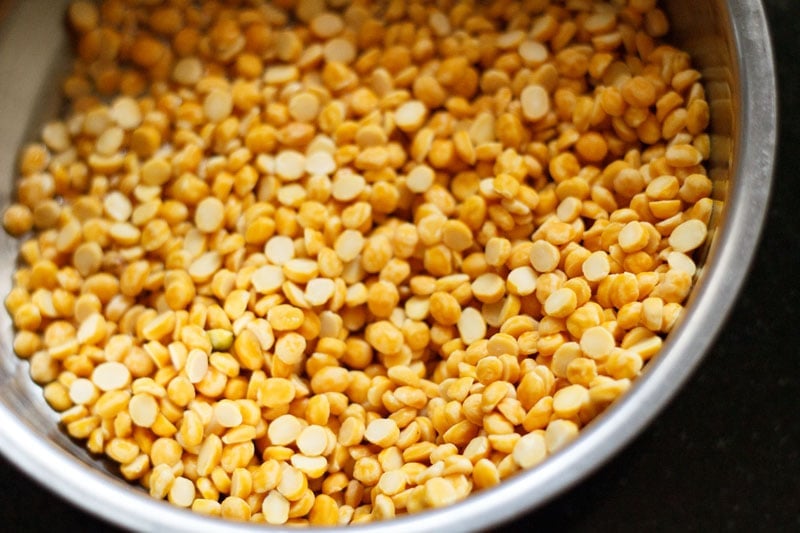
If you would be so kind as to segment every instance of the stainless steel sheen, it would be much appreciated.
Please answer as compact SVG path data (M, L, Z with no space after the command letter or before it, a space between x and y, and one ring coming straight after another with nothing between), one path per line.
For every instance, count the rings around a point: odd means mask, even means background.
M627 394L584 430L577 440L538 467L448 508L366 526L352 526L347 531L414 532L483 529L533 509L581 480L629 442L674 396L706 352L735 300L755 250L768 202L776 138L776 90L771 48L763 8L758 0L662 0L671 17L674 43L689 50L704 76L712 111L712 175L720 208L715 212L711 243L707 248L706 260L682 321L673 331L661 352ZM0 451L30 476L79 506L118 525L138 530L165 531L256 531L253 527L203 517L150 498L142 490L121 480L110 466L92 457L56 427L58 418L43 401L41 390L28 378L28 363L17 358L11 349L12 329L10 320L4 311L0 313ZM14 3L0 31L0 205L7 205L11 194L17 149L24 141L33 139L37 126L57 112L57 81L67 46L62 23L64 1L32 0ZM17 247L3 232L0 238L2 269L0 295L8 294Z

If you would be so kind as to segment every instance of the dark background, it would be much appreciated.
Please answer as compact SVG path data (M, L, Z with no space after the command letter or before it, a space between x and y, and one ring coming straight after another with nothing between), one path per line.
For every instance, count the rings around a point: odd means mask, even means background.
M800 291L796 277L800 262L800 226L796 220L800 188L800 130L796 121L800 121L800 50L799 41L800 0L764 0L771 28L780 89L780 137L772 200L762 241L746 285L726 325L697 372L664 412L618 456L581 484L544 507L509 524L513 529L551 531L800 531L800 426L797 413L800 393ZM30 531L114 530L36 485L0 457L0 531Z

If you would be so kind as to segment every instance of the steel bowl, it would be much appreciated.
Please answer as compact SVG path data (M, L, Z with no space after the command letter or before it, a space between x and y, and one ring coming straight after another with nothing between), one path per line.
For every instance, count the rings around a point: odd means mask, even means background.
M467 500L448 507L363 526L349 526L347 531L416 532L483 530L538 507L593 472L640 432L679 390L705 354L733 304L749 268L763 224L770 189L777 132L775 75L768 29L760 0L661 0L672 23L671 42L691 53L695 65L703 74L712 117L710 129L712 151L709 172L714 181L715 212L696 285L687 304L686 313L670 333L660 354L648 365L629 391L583 430L576 440L535 468L512 477L496 487L471 495ZM143 490L120 479L111 464L96 459L58 428L58 417L43 400L41 389L28 377L28 363L16 357L12 349L13 330L10 318L5 312L0 313L0 452L31 477L81 508L119 526L147 531L253 531L255 526L202 516L150 498ZM59 108L56 79L64 71L69 48L63 22L65 1L31 0L8 4L0 36L0 207L11 202L18 147L31 139L44 120L55 116ZM0 234L2 272L0 294L8 294L18 248L15 240Z

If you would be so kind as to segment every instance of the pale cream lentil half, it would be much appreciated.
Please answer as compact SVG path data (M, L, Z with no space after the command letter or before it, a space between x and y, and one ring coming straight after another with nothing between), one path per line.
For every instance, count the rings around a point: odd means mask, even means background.
M62 85L69 111L41 128L41 139L21 149L16 202L3 212L4 229L20 239L20 265L4 302L16 329L13 345L70 435L120 464L121 475L142 485L152 496L204 514L259 523L329 525L363 523L450 504L536 465L569 444L593 418L623 393L660 348L692 286L715 202L708 172L710 111L700 76L686 53L660 41L670 27L656 1L533 1L513 4L389 0L385 2L282 1L253 8L216 2L75 1L66 15L76 40L77 64Z

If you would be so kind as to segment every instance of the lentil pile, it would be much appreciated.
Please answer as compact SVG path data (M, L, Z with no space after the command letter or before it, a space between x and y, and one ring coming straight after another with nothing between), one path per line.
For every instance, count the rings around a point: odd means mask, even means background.
M108 0L99 5L76 0L67 11L77 56L63 86L68 109L20 153L17 201L3 214L6 231L22 238L14 285L5 302L16 329L13 346L72 437L119 463L121 475L144 486L152 496L201 513L270 524L349 524L450 504L537 464L575 438L580 429L628 388L679 316L696 270L692 252L706 241L712 183L701 163L709 157L709 106L688 54L661 42L669 23L655 0L465 1L276 0L272 3Z

